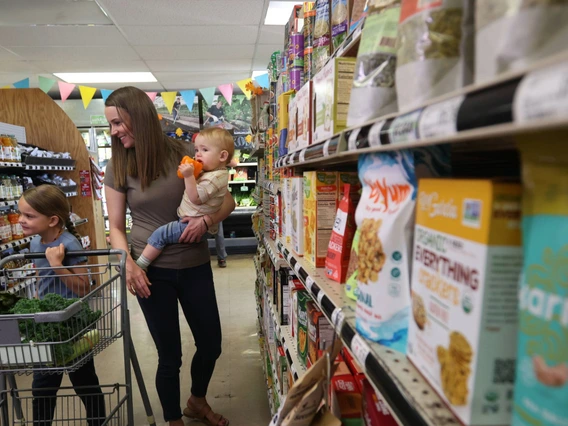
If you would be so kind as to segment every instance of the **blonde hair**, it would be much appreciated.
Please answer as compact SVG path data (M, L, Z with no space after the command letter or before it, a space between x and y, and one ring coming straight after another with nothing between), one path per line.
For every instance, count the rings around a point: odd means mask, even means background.
M22 196L28 205L40 214L48 217L57 216L59 219L59 224L61 229L65 228L81 242L81 235L77 232L75 227L70 218L70 206L66 197L62 190L55 186L49 184L45 184L40 186L31 188L25 191Z
M105 102L105 107L116 107L119 116L124 122L123 112L127 112L130 118L129 127L135 141L135 147L126 149L115 135L111 139L112 162L116 187L125 187L127 177L140 178L140 183L142 190L149 186L153 180L157 179L159 175L167 176L172 170L177 170L177 165L185 154L186 148L181 141L170 139L163 133L156 109L153 103L145 92L132 86L127 86L116 90L111 93Z
M214 143L223 150L228 151L228 158L224 165L228 165L233 158L234 154L234 140L231 134L227 130L220 128L210 127L203 130L198 133L197 138L203 138L209 143Z

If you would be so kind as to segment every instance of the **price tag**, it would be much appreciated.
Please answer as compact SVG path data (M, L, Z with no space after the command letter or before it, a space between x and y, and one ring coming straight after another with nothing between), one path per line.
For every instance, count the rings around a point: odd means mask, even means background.
M299 162L301 162L301 163L305 161L305 156L307 149L305 148L301 150L299 157Z
M323 146L323 156L325 157L329 156L329 147L331 140L329 140L325 142Z
M389 130L389 136L390 142L394 144L412 142L418 140L418 122L421 110L417 110L407 114L397 117L393 122Z
M372 125L368 135L369 146L373 147L382 145L381 144L380 137L381 131L384 126L386 122L387 121L382 121Z
M513 117L516 122L521 123L539 119L555 119L566 118L568 109L568 63L564 62L541 70L534 71L525 76L516 90L513 103Z
M291 263L292 257L293 259L293 255L290 251L288 254L287 261L288 259L288 263Z
M331 320L332 318L332 324L337 331L340 332L345 318L345 314L341 308L335 308L335 309L332 313Z
M297 262L294 267L295 272L296 272L298 275L301 267L301 265Z
M309 276L306 278L305 285L310 292L311 292L312 286L314 284L314 280Z
M465 98L464 94L429 106L425 108L420 118L418 132L421 139L449 136L457 134L457 114Z
M229 193L230 192L232 192L232 188L230 185L228 188Z
M365 370L365 362L367 357L370 352L370 349L368 345L360 335L356 334L353 338L351 342L351 350L359 362L361 367Z
M320 287L320 290L317 297L318 304L321 306L322 300L325 294L324 293Z
M243 191L248 191L249 189L249 187L245 185L244 185L240 187L240 190Z
M232 175L236 174L236 170L232 168L229 170L229 174Z
M357 128L353 130L349 136L348 141L348 150L350 151L357 150L357 138L361 130L361 128Z

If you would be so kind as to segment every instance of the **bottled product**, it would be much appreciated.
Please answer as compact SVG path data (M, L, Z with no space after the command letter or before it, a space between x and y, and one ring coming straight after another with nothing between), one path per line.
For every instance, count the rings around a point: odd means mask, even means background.
M3 212L0 216L0 242L3 244L12 241L12 233L11 226L8 219L7 215Z
M24 238L24 236L22 228L20 224L19 223L19 219L20 215L17 211L13 210L10 210L7 216L10 224L11 228L12 239L15 240Z

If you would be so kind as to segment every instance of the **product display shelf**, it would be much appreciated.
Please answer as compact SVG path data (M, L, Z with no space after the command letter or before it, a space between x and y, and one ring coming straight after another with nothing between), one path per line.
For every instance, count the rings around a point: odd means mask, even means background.
M271 378L268 372L266 364L266 356L267 350L266 343L262 344L259 338L259 344L262 361L263 370L265 381L271 415L275 413L275 408L273 402L272 394L273 390L271 382ZM259 321L258 327L259 325L259 330L263 330ZM265 338L263 342L266 342Z
M262 200L257 194L253 193L252 196L253 199L259 206L262 202Z
M245 167L258 166L258 162L252 162L248 163L246 162L244 163L239 163L235 166L238 167Z
M28 243L32 240L34 236L31 236L20 239L14 240L10 242L2 244L0 244L0 252L11 248L14 248L22 246Z
M259 143L260 144L256 144L250 154L250 157L256 157L258 158L263 156L265 147L265 144Z
M277 246L276 242L272 240L265 234L262 240L264 244L268 254L276 270L280 270L280 267L286 266L286 262L281 256Z
M26 164L24 167L25 170L34 171L73 171L75 170L75 166L67 166L45 165L32 165Z
M509 73L487 83L470 86L430 101L422 106L409 111L390 115L341 131L329 140L279 158L275 162L275 168L309 165L318 166L350 162L356 162L359 154L381 151L388 151L447 143L455 144L455 148L465 151L510 149L515 147L514 136L568 127L568 91L564 90L568 77L568 51L544 60L524 71ZM337 143L339 149L332 151L328 149Z
M75 197L79 194L75 191L73 192L67 192L66 191L65 196L69 198L70 197Z
M278 406L282 400L282 397L279 391L280 387L278 376L276 372L275 360L275 356L270 349L270 345L268 339L268 335L267 330L263 329L263 333L265 337L264 341L265 345L265 350L269 357L270 362L271 366L271 370L266 373L270 375L272 384L272 389L277 400Z
M278 193L280 189L280 183L278 182L264 181L263 184L262 183L264 189L274 195Z
M355 302L345 296L343 285L333 282L325 276L323 268L313 268L302 258L294 254L282 242L278 242L278 248L290 266L296 273L322 311L334 326L345 345L356 357L374 387L382 394L399 424L416 426L423 425L435 426L444 425L459 425L458 421L431 387L403 354L376 343L367 340L357 333L355 325Z
M233 181L228 181L229 185L234 184L240 184L255 183L256 185L256 181L254 180L235 180Z
M20 162L14 162L0 161L0 167L11 168L23 168L24 166L24 164Z
M281 334L281 343L284 348L288 363L288 365L292 373L295 382L297 380L305 374L306 368L300 361L298 357L296 338L292 337L291 326L282 326L280 334Z
M17 198L16 200L0 201L0 207L17 207L18 203L19 200Z
M25 280L19 280L17 284L16 285L12 287L7 289L6 292L12 294L21 293L21 289L22 290L30 286L36 282L36 279L37 278L33 277Z
M89 222L87 218L82 218L75 221L73 223L75 227L82 225Z
M331 57L331 58L340 57L356 57L361 37L364 23L364 19L361 22L349 35L335 51Z

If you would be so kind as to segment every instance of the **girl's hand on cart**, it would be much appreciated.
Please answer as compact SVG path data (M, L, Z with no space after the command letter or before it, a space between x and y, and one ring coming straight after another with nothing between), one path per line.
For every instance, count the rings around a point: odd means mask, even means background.
M179 240L180 243L190 243L199 242L203 236L207 231L207 226L204 220L205 216L201 217L182 217L181 221L188 224L186 228L182 234Z
M65 256L65 248L62 242L59 246L55 247L50 247L46 249L45 254L46 258L48 261L51 267L59 267L63 265L63 261Z
M127 287L131 294L138 296L142 298L148 298L151 294L149 287L152 286L144 270L139 267L132 259L128 259L126 263L126 281Z

